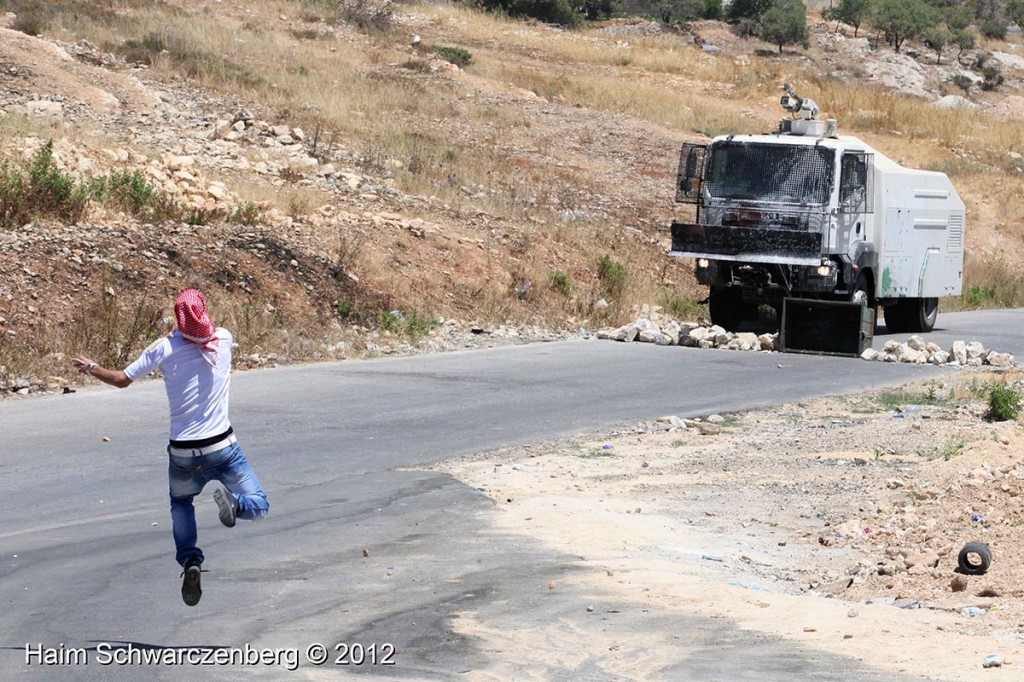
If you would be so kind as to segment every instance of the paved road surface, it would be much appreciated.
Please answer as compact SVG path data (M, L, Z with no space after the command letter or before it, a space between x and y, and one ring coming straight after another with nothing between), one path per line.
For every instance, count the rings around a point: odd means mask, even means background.
M237 431L271 498L270 518L230 530L219 526L208 490L198 501L201 545L207 554L203 601L191 610L182 604L170 533L165 472L166 407L161 383L144 380L124 392L101 386L71 394L0 403L0 652L0 679L319 679L343 671L406 679L478 679L498 655L456 632L454 614L470 611L495 628L534 629L556 627L636 633L680 651L677 660L632 660L624 670L621 655L563 656L524 661L521 672L541 680L613 680L645 675L686 680L892 680L843 657L802 649L780 639L736 629L728 623L625 607L612 618L587 617L571 587L550 592L548 582L572 577L576 559L492 530L487 522L491 501L446 476L408 469L452 455L541 440L672 414L693 416L892 384L939 374L944 370L805 355L739 353L580 340L419 357L305 366L235 374L232 415ZM1024 358L1023 311L941 315L937 342L974 338ZM223 652L243 647L286 649L277 665L230 666L104 665L130 648L167 656L193 646ZM310 665L305 650L314 643L377 644L395 665L323 669ZM76 648L86 649L87 665L38 666L39 659L74 662ZM289 672L291 648L300 652L297 672ZM26 644L39 653L26 666Z

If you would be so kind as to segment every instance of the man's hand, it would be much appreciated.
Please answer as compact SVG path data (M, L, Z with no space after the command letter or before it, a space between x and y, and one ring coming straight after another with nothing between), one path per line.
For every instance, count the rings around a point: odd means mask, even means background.
M98 365L88 358L84 356L78 356L72 359L73 365L81 372L94 377L107 384L120 388L125 388L131 384L132 380L127 377L123 371L106 369Z
M82 373L90 373L97 365L88 358L84 356L78 356L72 359L73 365Z

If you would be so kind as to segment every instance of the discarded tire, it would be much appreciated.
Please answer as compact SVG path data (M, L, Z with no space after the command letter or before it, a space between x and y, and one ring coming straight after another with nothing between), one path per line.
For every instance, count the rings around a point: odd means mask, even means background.
M969 542L960 551L958 557L958 563L960 572L968 575L982 575L987 571L991 564L991 552L989 548L986 544L979 542Z

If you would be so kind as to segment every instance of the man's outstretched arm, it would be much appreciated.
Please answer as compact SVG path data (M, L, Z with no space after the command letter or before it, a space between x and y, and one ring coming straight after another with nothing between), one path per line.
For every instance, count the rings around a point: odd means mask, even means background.
M88 374L105 383L118 388L126 388L134 382L121 370L114 370L103 368L88 358L83 356L79 356L72 359L72 363L81 373Z

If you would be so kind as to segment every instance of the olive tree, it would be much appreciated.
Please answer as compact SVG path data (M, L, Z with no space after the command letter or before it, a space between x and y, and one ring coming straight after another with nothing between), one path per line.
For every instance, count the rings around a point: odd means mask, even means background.
M897 54L906 39L918 37L928 28L936 23L935 10L922 0L877 0L873 14L872 23L876 29L882 31Z
M833 7L827 8L822 12L822 17L828 20L834 20L838 22L845 23L853 27L855 31L854 36L856 39L859 29L859 27L867 16L870 8L870 0L841 0L838 4Z
M795 44L801 44L805 49L809 47L808 33L806 17L806 7L802 0L778 0L763 13L755 27L754 33L763 40L778 45L780 55L784 45Z

